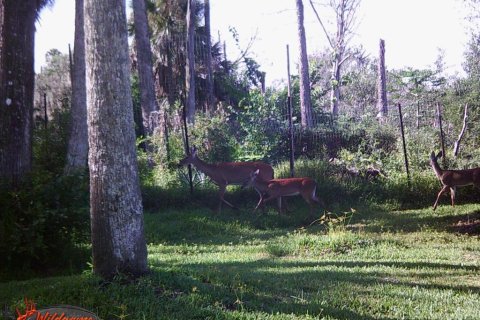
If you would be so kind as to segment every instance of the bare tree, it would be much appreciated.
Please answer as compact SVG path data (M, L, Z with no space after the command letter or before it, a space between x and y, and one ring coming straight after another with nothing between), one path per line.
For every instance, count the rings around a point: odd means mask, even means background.
M185 105L186 109L186 118L189 123L194 123L195 113L195 57L194 53L195 23L195 0L187 0L187 13L186 17L187 29L186 50L187 48L186 57L186 85L185 89L186 93Z
M152 135L154 129L150 120L151 113L158 110L158 106L156 101L152 62L152 51L151 49L145 0L132 0L135 31L135 41L137 61L137 67L139 79L140 101L142 112L142 119L145 135Z
M387 116L388 112L388 107L386 85L386 81L385 58L385 41L382 39L380 39L379 48L378 70L377 87L377 93L378 95L377 100L378 118L383 118Z
M85 0L86 69L89 149L90 191L90 205L93 263L94 272L107 280L119 272L132 276L143 275L147 270L147 253L144 233L143 212L136 155L133 110L131 96L127 27L125 8L125 0Z
M341 69L343 64L350 56L347 50L347 46L355 27L355 15L361 0L329 0L328 4L334 11L336 19L336 31L334 36L330 35L320 17L312 0L310 0L311 6L326 36L333 53L331 72L331 86L332 86L330 99L332 115L337 116L339 112L339 107L341 80Z
M83 170L87 168L88 150L88 140L86 100L85 65L85 43L84 20L84 0L75 0L75 26L73 66L72 75L72 94L71 117L71 126L67 154L67 160L65 170L67 174L77 170Z
M309 76L308 57L307 52L305 31L304 24L304 8L302 0L296 0L297 16L297 24L300 49L299 73L300 81L301 124L303 128L313 127L312 114L311 100L310 81Z

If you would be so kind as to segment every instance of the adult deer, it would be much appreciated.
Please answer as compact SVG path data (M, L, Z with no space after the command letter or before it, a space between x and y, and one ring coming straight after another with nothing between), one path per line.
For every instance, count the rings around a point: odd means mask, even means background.
M456 187L471 185L478 187L480 187L480 168L476 168L460 170L442 170L438 163L438 158L442 157L443 154L441 150L436 156L434 152L431 153L430 158L430 163L437 177L440 181L443 186L439 193L433 206L433 210L436 209L441 195L446 192L450 188L451 201L453 207L454 205Z
M265 180L260 174L258 170L252 172L246 186L253 186L263 194L268 195L265 199L262 195L260 200L254 210L255 212L259 206L273 199L277 199L278 203L278 210L281 215L282 211L282 197L289 196L301 195L305 201L310 205L310 214L312 214L314 204L320 204L325 207L324 203L316 195L316 191L317 183L312 179L307 177L299 178L291 178L275 179Z
M251 172L257 170L262 179L269 180L274 178L274 171L271 165L261 162L225 162L210 164L198 158L197 150L194 146L190 153L183 159L179 162L179 166L184 166L190 164L195 166L200 171L209 177L219 188L219 196L220 200L218 208L218 212L221 213L222 203L224 203L233 208L236 207L230 203L224 197L227 185L245 185L246 182L250 177ZM261 193L256 187L255 189L261 198L263 197Z

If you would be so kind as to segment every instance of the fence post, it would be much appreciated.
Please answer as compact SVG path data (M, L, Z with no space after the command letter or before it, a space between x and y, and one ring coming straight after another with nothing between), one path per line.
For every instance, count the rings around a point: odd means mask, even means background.
M187 156L190 152L189 142L188 137L188 131L186 117L186 107L184 103L183 108L183 122L184 126L185 142L185 149ZM191 164L188 164L189 186L190 184L190 194L193 194L193 186L192 171Z
M288 72L287 79L287 86L288 94L287 98L288 116L289 127L290 157L290 176L294 178L294 136L293 131L292 110L291 91L290 78L290 74L289 51L289 45L286 46L287 52L287 74Z
M406 170L408 186L410 187L411 185L411 183L409 171L408 159L406 145L404 131L403 118L402 114L401 105L402 104L398 103L398 109L399 113L400 125L402 140L403 144L404 160Z

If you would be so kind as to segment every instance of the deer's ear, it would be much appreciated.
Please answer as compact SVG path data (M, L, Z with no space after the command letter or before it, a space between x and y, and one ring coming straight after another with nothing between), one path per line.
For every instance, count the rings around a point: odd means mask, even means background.
M441 158L443 156L443 152L441 151L439 151L438 155L437 153L437 158Z
M191 149L191 154L194 155L197 153L197 149L196 146L193 146Z
M259 169L257 169L254 173L253 172L254 176L258 176L259 172Z

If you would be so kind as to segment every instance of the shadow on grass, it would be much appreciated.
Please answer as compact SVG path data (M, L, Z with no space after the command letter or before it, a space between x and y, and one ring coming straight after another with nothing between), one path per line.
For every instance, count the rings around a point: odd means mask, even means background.
M480 235L480 209L475 209L473 204L467 204L454 207L446 206L439 207L435 212L429 207L425 208L402 210L384 210L377 208L363 208L351 223L357 223L364 230L368 232L382 232L386 231L395 232L416 232L424 230L433 230L441 232L447 232L474 235Z
M396 279L384 269L393 267L406 270L407 277L416 277L419 269L427 269L421 275L423 282L434 279L447 269L454 276L474 275L479 271L479 267L466 267L458 265L437 263L416 263L345 261L301 262L279 261L275 259L265 259L249 262L221 263L187 263L176 266L177 270L174 276L159 270L172 268L169 264L154 263L155 275L165 285L174 287L187 295L194 287L196 292L205 293L211 299L218 302L222 309L232 311L263 312L270 314L319 315L336 319L394 319L394 317L380 316L387 313L380 305L400 305L404 299L408 299L402 288L422 289L438 291L449 290L467 295L480 293L479 286L445 285L407 281L403 278ZM385 285L398 288L387 292L393 301L385 301ZM417 299L428 299L428 295ZM356 307L351 309L347 305ZM381 302L377 306L376 301Z

